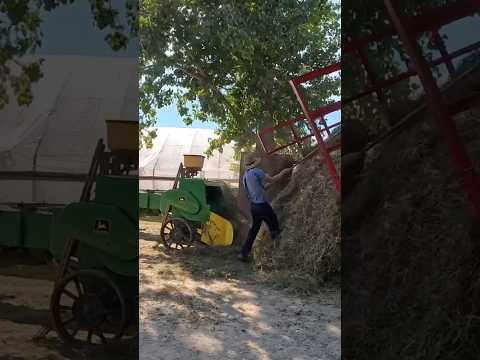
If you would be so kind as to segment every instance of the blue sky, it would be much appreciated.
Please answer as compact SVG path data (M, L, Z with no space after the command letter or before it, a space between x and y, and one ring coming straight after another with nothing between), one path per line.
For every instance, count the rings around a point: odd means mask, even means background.
M447 34L448 38L446 44L448 51L453 51L478 41L478 33L480 32L480 21L478 17L468 17L444 27L441 31L442 34ZM160 127L186 127L176 109L175 103L170 106L160 109L157 116L157 125ZM341 112L338 111L327 116L327 124L338 123L341 119ZM191 126L195 127L213 129L215 128L215 124L209 123L194 122ZM454 63L458 63L462 59L458 58ZM472 31L472 29L479 29L478 31ZM446 71L443 66L443 71Z
M171 105L158 110L157 115L157 127L179 127L183 128L187 127L182 120L180 115L178 114L175 103ZM216 129L216 124L211 122L202 123L204 122L195 121L190 127L209 129ZM340 110L330 114L326 118L328 125L341 121L341 114ZM341 0L332 0L333 3L339 4ZM295 114L291 114L294 116ZM300 106L299 111L300 113Z
M45 14L43 18L42 30L44 34L43 44L38 54L57 54L124 57L138 57L138 43L136 39L130 42L128 49L117 52L112 51L104 41L105 31L100 31L94 26L88 2L84 1L77 1L70 5L58 7L55 11ZM462 20L445 28L448 32L447 49L452 51L477 41L479 32L472 29L480 29L480 19L476 17ZM158 110L157 125L161 127L186 127L178 113L175 104ZM192 127L215 129L215 124L209 123L193 122ZM340 111L327 116L328 123L341 121ZM112 0L112 5L124 13L124 0Z
M44 13L42 17L43 21L41 28L44 36L42 46L37 52L42 55L56 54L67 55L104 56L115 57L138 57L138 39L131 40L127 49L115 52L109 47L104 38L108 31L101 31L94 25L88 1L77 1L72 4L58 7L53 11ZM120 18L124 19L125 9L124 0L112 0L112 6L121 12Z
M180 115L178 114L175 103L163 108L158 111L157 116L157 127L180 127L182 128L187 127L183 122ZM190 127L200 128L207 129L216 129L216 124L210 122L206 123L195 121ZM341 117L340 110L327 116L327 123L329 124L339 122Z
M181 119L181 117L178 113L176 108L176 104L172 104L162 108L158 110L157 117L157 127L179 127L183 128L187 127ZM196 121L189 127L208 129L214 129L216 128L215 124L210 122L206 123Z
M447 35L448 37L446 41L445 41L448 51L454 51L479 41L480 23L480 18L477 16L471 17L464 18L449 25L444 27L440 32L443 35Z

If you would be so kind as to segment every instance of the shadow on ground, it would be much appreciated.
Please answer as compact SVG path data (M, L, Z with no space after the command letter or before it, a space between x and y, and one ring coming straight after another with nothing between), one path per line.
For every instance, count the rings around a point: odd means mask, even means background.
M4 250L0 255L0 360L95 360L112 359L125 360L138 357L138 339L130 339L103 347L79 347L75 348L61 341L53 330L44 338L38 340L34 338L39 330L50 322L49 300L53 287L53 283L50 279L54 277L52 268L37 256L22 251Z
M212 248L201 246L193 247L179 252L166 249L151 242L155 238L156 226L141 224L142 232L140 248L140 288L141 304L140 359L157 359L160 352L163 360L188 358L203 359L319 359L340 359L340 317L338 289L330 289L309 298L300 297L285 291L276 290L264 282L252 266L238 261L236 257L237 251L233 248Z

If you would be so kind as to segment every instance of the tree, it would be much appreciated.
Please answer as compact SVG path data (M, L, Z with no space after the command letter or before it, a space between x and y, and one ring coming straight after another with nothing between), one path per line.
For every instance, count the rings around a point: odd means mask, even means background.
M147 129L155 124L156 109L170 104L176 101L178 110L186 124L191 124L193 120L212 121L218 125L218 139L212 140L208 154L234 139L240 148L250 146L255 142L257 130L301 113L288 83L289 79L316 68L332 64L339 60L340 18L337 6L326 0L270 0L266 1L204 0L144 0L140 8L139 24L141 33L140 46L141 85L140 92L141 129ZM325 104L331 95L339 95L339 79L330 77L318 82L309 89L312 108L320 104ZM148 140L150 133L142 140Z
M24 60L24 56L35 52L42 44L42 34L40 28L42 21L42 13L53 11L60 6L71 4L77 0L0 0L0 110L10 101L10 95L14 95L19 105L29 105L33 99L31 85L41 79L43 75L41 69L42 59L30 60ZM135 36L137 32L137 15L138 11L137 0L125 0L127 30L121 23L118 10L114 8L109 0L89 0L92 16L96 25L100 30L109 29L109 33L105 37L105 41L116 51L126 47L131 36Z

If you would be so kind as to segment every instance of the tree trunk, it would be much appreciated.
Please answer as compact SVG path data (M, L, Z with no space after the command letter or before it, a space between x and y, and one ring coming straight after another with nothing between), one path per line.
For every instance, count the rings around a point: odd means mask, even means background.
M262 124L262 129L274 126L273 111L273 78L269 77L269 78L264 80L265 91L264 106L264 112L265 116L264 120ZM268 151L273 150L275 147L274 137L273 133L268 133L263 137L263 141L265 146ZM264 152L262 147L257 138L257 152L260 144L260 149L262 153Z
M263 141L265 146L267 150L272 150L275 146L273 136L272 134L267 134L263 137ZM262 156L267 154L263 147L259 137L257 133L255 140L255 145L256 143L255 151L257 154L262 155Z

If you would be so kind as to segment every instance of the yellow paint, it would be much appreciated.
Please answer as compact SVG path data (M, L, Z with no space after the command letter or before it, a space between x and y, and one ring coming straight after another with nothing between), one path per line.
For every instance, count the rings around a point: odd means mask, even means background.
M212 246L230 246L233 242L233 227L231 223L227 220L219 215L212 212L211 211L209 221L203 226L201 236L201 241L206 244Z
M203 168L204 162L205 157L202 155L184 155L184 164L183 164L185 168L193 168L202 170L201 169Z

